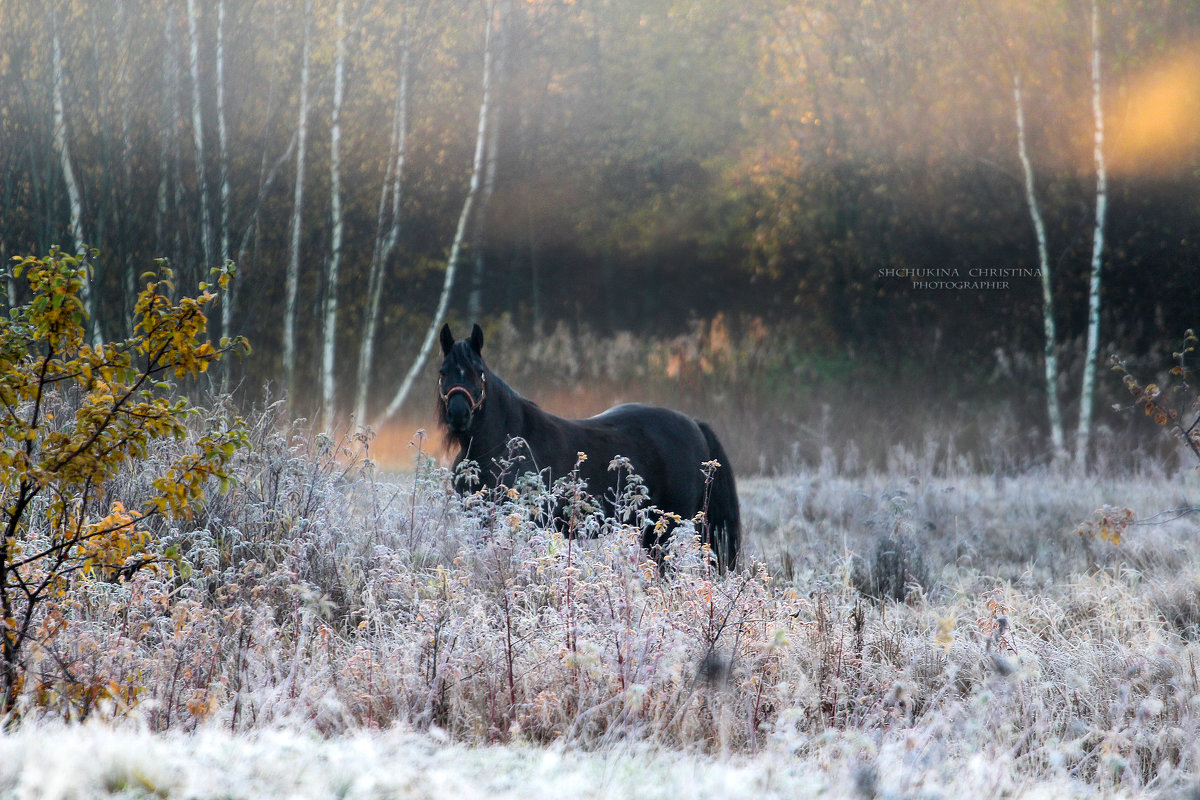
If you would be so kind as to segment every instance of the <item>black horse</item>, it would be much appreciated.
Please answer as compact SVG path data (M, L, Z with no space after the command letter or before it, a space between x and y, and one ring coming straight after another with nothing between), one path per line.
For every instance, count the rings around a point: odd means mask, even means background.
M469 339L456 342L447 323L440 332L444 358L439 377L437 415L449 441L460 447L455 466L468 458L480 465L482 484L492 489L509 476L501 475L491 466L497 457L506 455L510 439L520 437L526 445L518 452L524 470L562 478L576 468L579 452L587 455L577 472L592 494L601 498L610 512L618 478L607 468L615 457L624 456L645 483L651 505L688 519L705 510L705 521L700 528L720 568L736 566L740 536L740 515L734 475L728 457L709 426L674 410L638 404L624 404L585 420L567 420L548 413L518 394L488 368L482 358L483 332L476 324ZM652 526L643 533L642 544L653 553L660 544ZM708 479L702 466L711 461L720 462Z

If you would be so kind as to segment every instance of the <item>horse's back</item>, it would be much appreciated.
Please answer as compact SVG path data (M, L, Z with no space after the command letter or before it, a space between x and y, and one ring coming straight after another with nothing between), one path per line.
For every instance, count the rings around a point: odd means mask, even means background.
M644 404L628 403L613 407L598 415L576 423L587 431L608 432L628 441L654 444L660 447L676 450L683 458L695 453L703 454L706 450L706 440L696 420L678 411L666 408ZM617 453L633 457L633 453Z

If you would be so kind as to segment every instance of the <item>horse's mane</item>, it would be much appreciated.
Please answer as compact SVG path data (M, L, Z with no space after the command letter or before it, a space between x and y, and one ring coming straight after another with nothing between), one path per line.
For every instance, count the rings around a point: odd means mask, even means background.
M459 442L450 427L448 419L446 415L446 407L440 396L440 388L435 386L435 417L436 425L441 433L443 450L449 451L453 445Z

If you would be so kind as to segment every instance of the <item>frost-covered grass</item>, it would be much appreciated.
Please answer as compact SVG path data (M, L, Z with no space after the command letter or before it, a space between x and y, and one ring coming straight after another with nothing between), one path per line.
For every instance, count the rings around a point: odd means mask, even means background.
M454 798L458 800L597 798L767 800L771 798L962 797L1082 798L1131 796L1125 789L1101 790L1059 770L1035 777L1022 775L1011 758L980 753L952 757L944 746L922 729L880 746L859 734L822 733L800 754L777 748L754 756L708 756L643 746L617 745L590 751L558 746L469 746L406 730L352 731L328 740L299 730L276 729L235 735L208 725L191 734L161 733L91 724L83 726L30 725L0 738L0 796L30 798L145 797L246 800L266 798Z
M576 487L523 485L489 496L459 497L445 472L418 455L414 476L382 478L362 458L364 441L339 442L280 429L268 415L261 419L233 492L212 498L196 526L158 532L182 552L189 568L172 576L143 570L121 585L79 579L43 623L43 646L30 655L18 723L0 737L0 796L140 796L191 797L624 796L1177 796L1196 789L1200 734L1200 528L1195 517L1124 529L1119 543L1077 531L1099 506L1132 506L1140 516L1195 503L1197 476L1154 474L1096 480L1049 472L1007 478L945 473L902 457L886 475L844 473L834 465L741 483L747 559L738 573L715 575L683 526L663 574L638 546L636 483L621 502L628 516L604 520L577 501ZM571 540L546 520L556 492L577 528L599 536ZM122 489L134 503L143 476L128 475Z

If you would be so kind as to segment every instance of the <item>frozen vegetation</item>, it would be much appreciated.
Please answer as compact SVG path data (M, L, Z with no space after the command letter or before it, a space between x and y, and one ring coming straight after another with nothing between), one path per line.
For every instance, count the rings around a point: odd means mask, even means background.
M154 532L181 554L176 570L141 569L116 582L80 575L41 621L40 646L30 649L15 722L0 738L0 797L724 797L1184 797L1196 792L1200 733L1200 551L1197 516L1129 526L1124 506L1139 517L1197 504L1195 472L1086 479L1053 472L982 477L897 450L886 473L865 473L828 451L822 466L740 483L747 555L739 573L716 575L686 533L675 536L664 574L637 544L638 486L630 481L619 519L598 519L569 484L556 489L590 538L568 539L544 520L555 490L528 483L494 496L459 496L427 455L432 443L414 440L415 475L385 477L371 468L369 439L315 437L260 414L229 493L212 495L195 522ZM112 490L130 505L171 455L166 446Z
M519 745L476 747L404 730L368 731L358 729L328 740L294 728L235 734L208 725L193 733L158 733L97 725L28 727L0 739L0 794L24 798L99 797L266 798L518 798L525 800L573 798L730 798L998 797L1003 796L1056 799L1131 796L1131 791L1116 788L1100 792L1086 782L1060 772L1032 778L1018 772L1011 757L977 753L952 757L929 730L909 730L909 735L887 739L850 732L820 734L800 755L776 747L754 756L712 756L640 745L612 745L595 750Z

